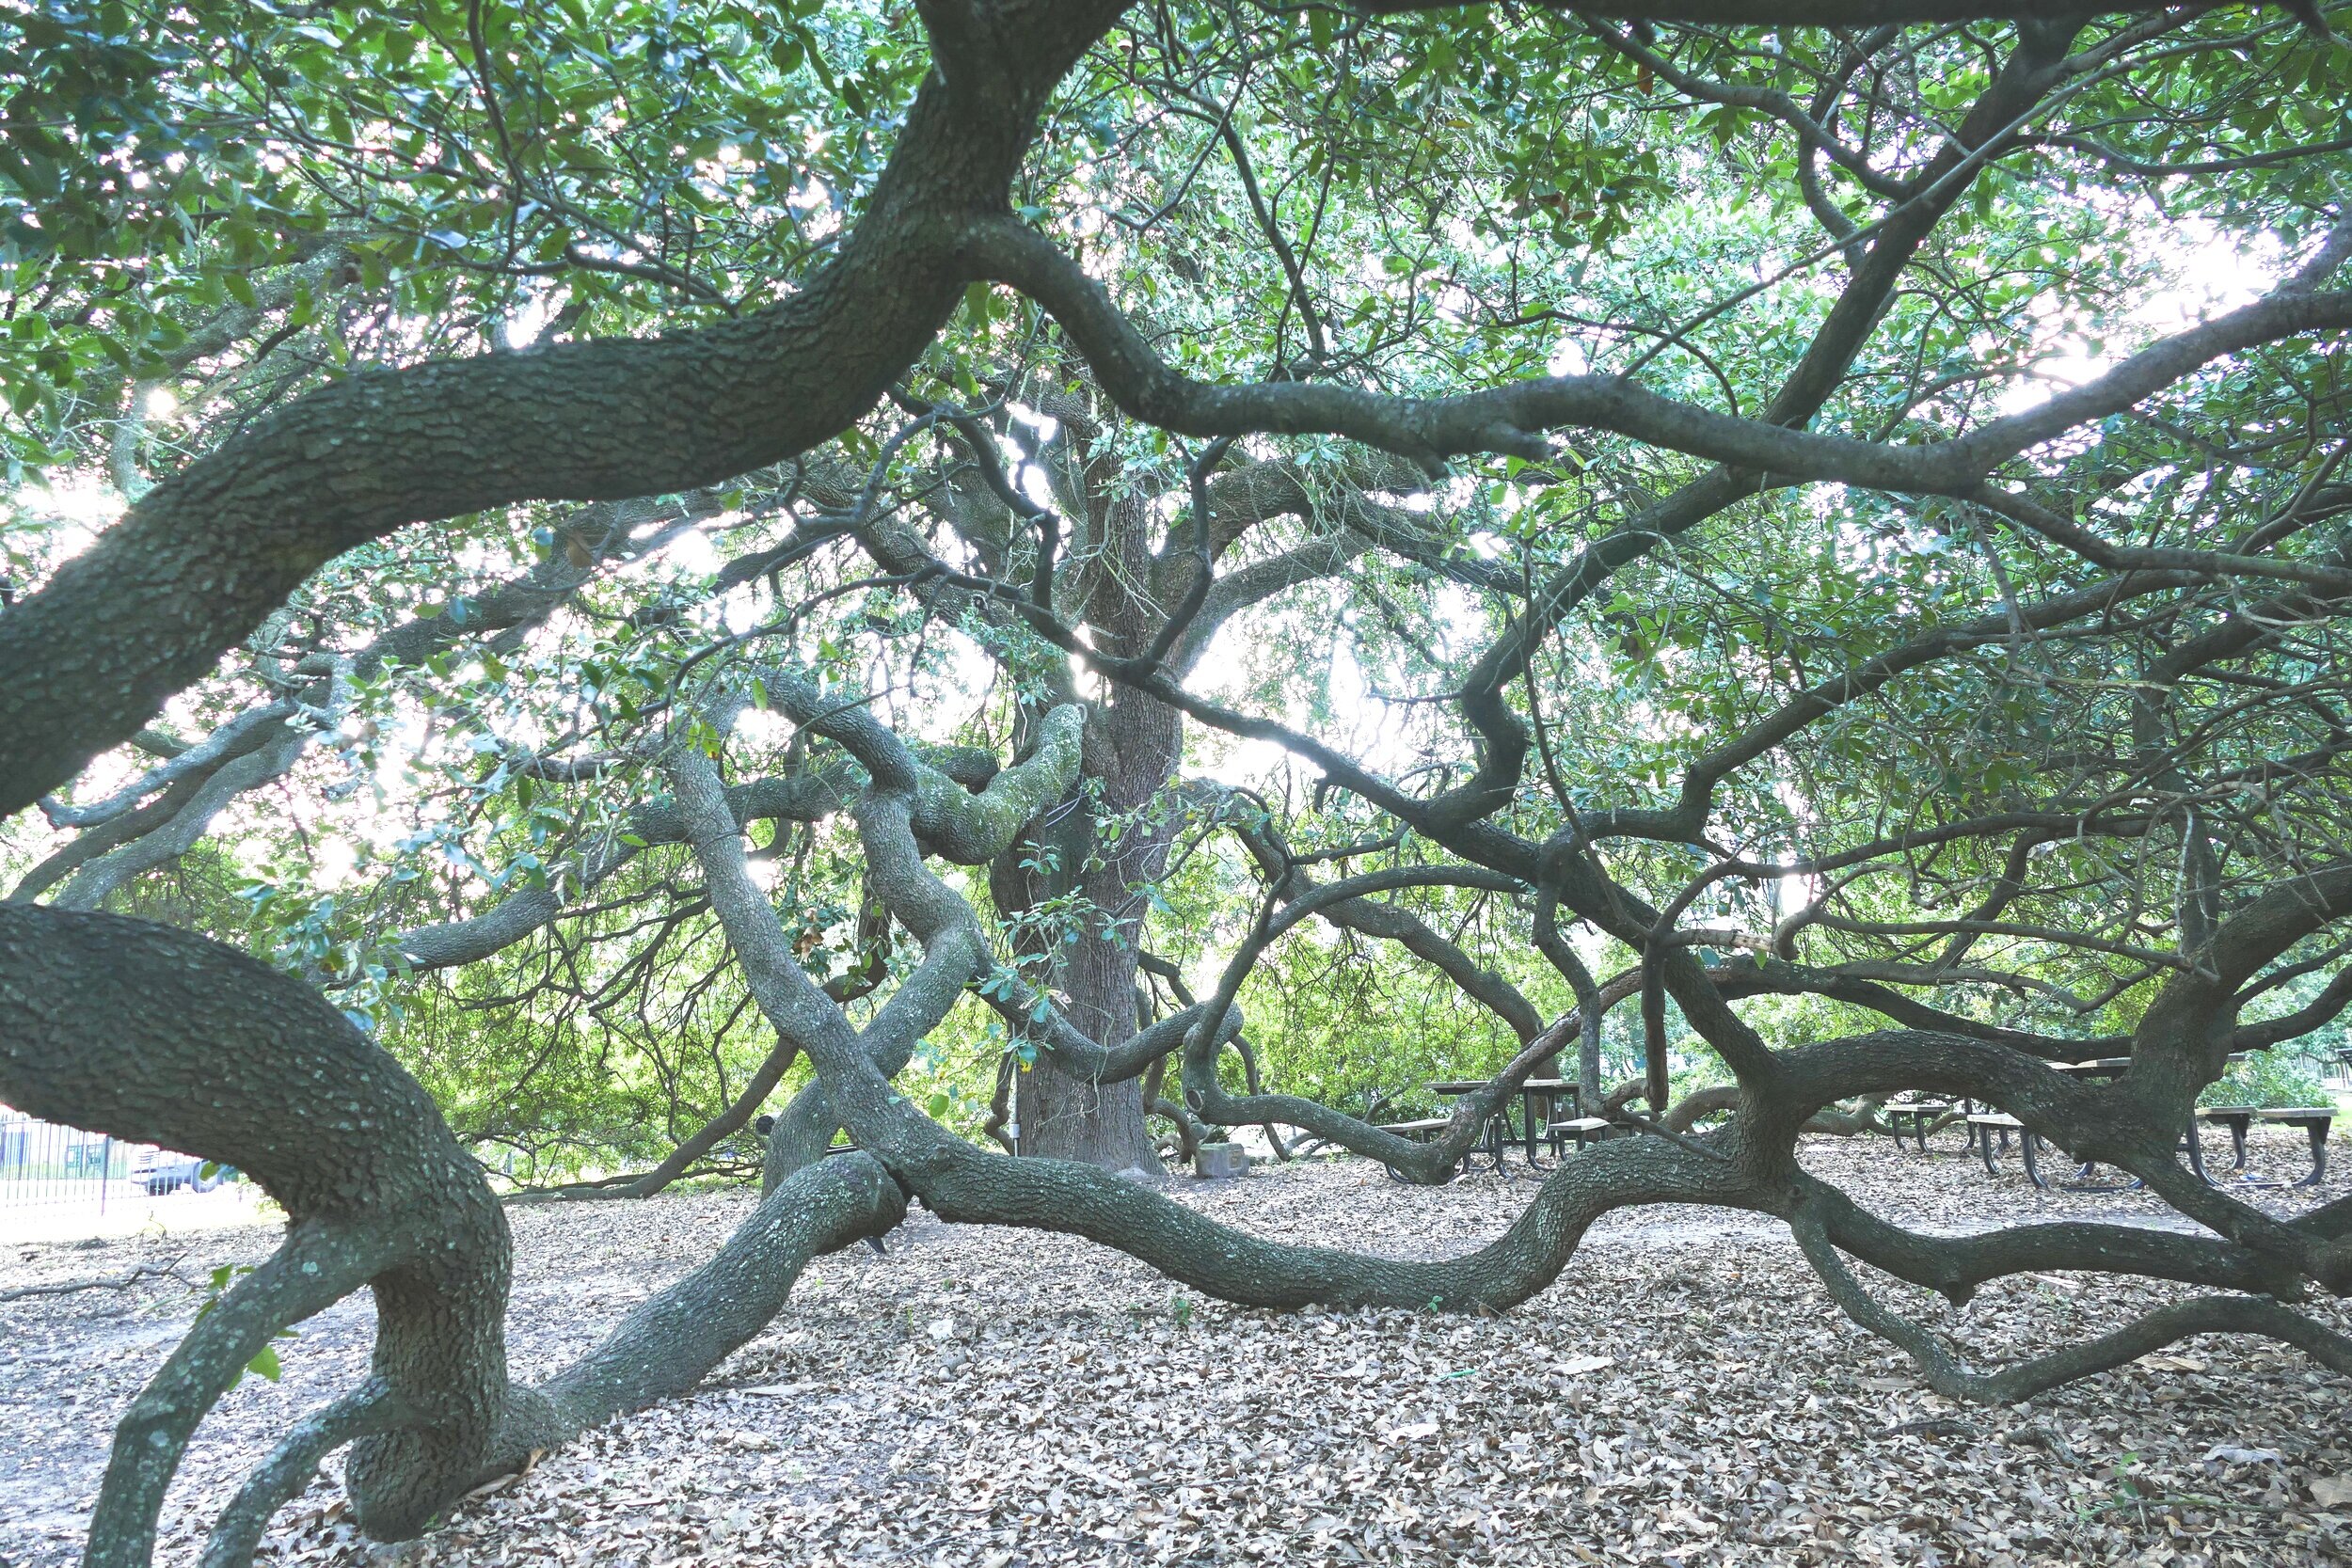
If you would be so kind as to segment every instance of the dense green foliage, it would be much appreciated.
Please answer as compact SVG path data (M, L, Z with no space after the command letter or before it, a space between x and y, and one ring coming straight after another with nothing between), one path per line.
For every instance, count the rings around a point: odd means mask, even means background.
M908 736L1007 753L1070 669L1041 639L921 591L869 546L893 527L1009 574L1038 558L1026 532L957 539L947 503L977 486L971 451L926 409L975 409L1032 497L1134 502L1179 546L1193 446L1108 412L1081 359L1029 300L977 285L949 333L866 424L803 464L664 503L668 527L543 504L399 534L343 555L166 721L185 741L343 658L316 741L267 791L226 801L200 853L145 871L115 898L219 932L326 986L412 1065L485 1160L526 1180L651 1163L725 1106L771 1047L675 844L655 845L591 889L580 874L660 791L651 765L716 672L753 657L855 684ZM787 295L861 212L930 57L911 8L810 4L302 5L47 0L0 15L7 141L0 162L0 289L7 343L0 578L28 589L156 478L350 368L692 326ZM1890 29L1885 37L1643 28L1498 6L1393 19L1169 5L1133 12L1055 97L1016 208L1086 261L1177 368L1205 378L1313 377L1414 394L1593 369L1724 413L1756 416L1789 379L1889 199L1990 84L2009 46L1992 27ZM1933 441L2027 405L2197 317L2244 301L2311 254L2343 198L2352 55L2283 11L2224 9L2093 24L2074 72L1984 166L1937 177L1960 194L1811 422L1856 436ZM1820 681L1988 614L2079 591L2106 569L1962 499L1812 484L1757 492L1635 557L1533 641L1533 676L1506 695L1541 753L1498 823L1538 840L1584 815L1667 809L1695 760ZM1542 584L1708 466L1654 444L1587 431L1549 461L1471 459L1435 484L1336 437L1252 438L1229 462L1284 466L1311 504L1234 531L1219 572L1245 574L1347 535L1348 509L1379 507L1419 531L1401 547L1353 551L1240 608L1194 685L1216 702L1281 719L1422 793L1469 777L1484 752L1445 703ZM1611 873L1661 905L1723 853L1789 863L1969 820L2134 800L2134 671L2171 642L2183 600L2120 625L1982 641L1847 704L1722 779L1705 832L1613 845ZM1895 974L1955 1016L2086 1038L2129 1030L2165 973L2179 836L2049 833L1874 852L1852 869L1718 879L1682 914L1728 930L1708 961ZM2026 465L2087 526L2151 546L2241 538L2331 482L2344 453L2344 339L2322 333L2214 362ZM1263 1069L1282 1088L1351 1108L1508 1059L1513 1032L1394 943L1311 926L1277 947L1241 992ZM1176 848L1139 941L1207 990L1249 919L1262 872L1228 832L1236 800L1357 871L1444 857L1311 768L1196 726L1165 813ZM2340 632L2323 619L2267 649L2237 680L2184 686L2166 722L2208 782L2317 752L2297 784L2217 787L2229 888L2254 887L2341 839ZM835 980L873 958L848 828L831 819L754 830L811 974ZM1556 1018L1574 998L1528 940L1525 898L1427 887L1393 898ZM977 1131L1008 1032L974 997L905 1081L952 1126ZM565 916L463 970L412 974L398 936L549 887ZM1875 1015L1837 999L1790 994L1748 1005L1775 1044L1872 1027ZM1102 911L1065 896L1002 923L1005 958L1106 936ZM501 587L565 563L605 566L541 620L483 626ZM1868 173L1822 158L1788 117L1836 83ZM741 776L798 768L813 749L773 715L754 715ZM23 818L0 828L12 884L72 840ZM1981 934L1944 925L1987 896L2015 851L2031 881ZM2267 546L2309 564L2343 550L2332 511ZM1069 573L1104 561L1104 595L1130 567L1102 533L1072 539ZM1639 1066L1630 1007L1607 1025L1613 1078ZM115 757L74 791L94 801L152 759ZM1677 1020L1683 1082L1721 1075ZM1580 950L1605 974L1633 956L1586 932ZM551 778L534 758L600 757L583 778Z

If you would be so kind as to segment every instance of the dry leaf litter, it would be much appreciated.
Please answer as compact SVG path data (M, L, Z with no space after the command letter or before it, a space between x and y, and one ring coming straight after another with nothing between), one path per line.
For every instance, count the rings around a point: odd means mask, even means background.
M2352 1434L2345 1383L2281 1347L2209 1338L2013 1409L1962 1407L1926 1391L1899 1354L1842 1319L1774 1222L1714 1209L1647 1209L1604 1220L1553 1289L1499 1319L1393 1310L1270 1312L1208 1303L1117 1253L1068 1239L913 1217L882 1259L859 1248L818 1260L778 1319L691 1398L615 1420L467 1501L427 1540L387 1548L358 1539L328 1473L279 1514L261 1561L322 1565L868 1564L1544 1563L2243 1564L2352 1562ZM73 1561L114 1420L186 1328L200 1297L177 1279L0 1305L0 1564L34 1568ZM633 1304L702 1261L753 1201L729 1192L515 1211L517 1266L510 1335L516 1376L542 1376L591 1344ZM1535 1191L1523 1174L1406 1189L1359 1159L1311 1160L1217 1184L1168 1178L1172 1196L1262 1235L1408 1258L1463 1252L1499 1232ZM208 1519L289 1423L362 1374L373 1311L364 1297L337 1306L282 1343L283 1381L246 1380L202 1427L166 1507L159 1563L194 1564ZM1958 1152L1820 1138L1805 1147L1809 1165L1903 1224L1952 1232L2058 1216L2185 1225L2142 1195L2036 1193L2011 1168L1995 1180ZM1873 1273L1881 1295L1954 1335L1979 1366L2092 1334L2180 1293L2175 1288L2052 1274L1994 1283L1965 1311ZM0 1259L0 1287L109 1275L189 1251L182 1277L264 1256L272 1236L251 1229L93 1245L20 1246ZM2347 1191L2338 1179L2318 1192L2252 1195L2282 1214ZM2270 1137L2256 1161L2288 1172L2298 1150Z

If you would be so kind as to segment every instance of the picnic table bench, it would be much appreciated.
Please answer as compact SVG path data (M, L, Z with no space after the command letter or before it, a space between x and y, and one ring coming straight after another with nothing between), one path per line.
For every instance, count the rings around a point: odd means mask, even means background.
M2047 1189L2051 1184L2040 1177L2035 1165L2041 1141L2010 1118L1994 1119L1998 1113L1972 1113L1968 1115L1971 1147L1976 1148L1992 1171L1992 1141L1997 1136L1999 1149L2006 1151L2009 1131L2020 1131L2028 1172L2038 1186ZM2111 1082L2129 1071L2134 1060L2129 1054L2046 1064L2057 1072L2089 1082ZM2096 1164L2083 1161L2073 1180L2063 1184L2074 1191L2109 1192L2142 1185L2137 1180L2122 1183L2091 1184L2088 1182ZM2245 1052L2232 1054L2233 1063L2245 1059Z
M1952 1103L1928 1101L1888 1102L1881 1107L1881 1113L1895 1128L1896 1146L1899 1148L1903 1138L1902 1123L1907 1120L1911 1123L1912 1133L1921 1153L1927 1152L1929 1132L1937 1121L1954 1110Z
M2310 1141L2312 1167L2308 1174L2291 1182L2255 1182L2249 1178L2240 1178L2255 1185L2314 1187L2326 1180L2328 1137L2336 1113L2332 1107L2199 1107L2182 1136L2194 1172L2209 1184L2218 1184L2204 1164L2198 1132L2200 1122L2221 1126L2231 1132L2235 1162L2225 1175L2242 1171L2247 1164L2246 1139L2249 1127L2255 1121L2302 1128ZM2017 1132L2026 1174L2036 1186L2047 1190L2051 1185L2039 1170L2040 1137L2011 1115L1995 1112L1973 1112L1966 1117L1978 1138L1978 1149L1989 1174L1997 1174L1994 1148L2006 1152L2010 1132ZM2086 1188L2076 1185L2075 1190L2106 1191L2121 1190L2115 1187Z
M2305 1176L2290 1183L2260 1182L2241 1175L2240 1180L2258 1185L2318 1186L2326 1179L2328 1137L2336 1113L2332 1107L2285 1107L2216 1106L2199 1108L2184 1138L2193 1170L2211 1185L2216 1180L2203 1163L2197 1123L2222 1125L2232 1136L2234 1162L2224 1175L2242 1174L2248 1163L2247 1142L2249 1126L2256 1121L2302 1128L2310 1139L2312 1168Z
M1995 1137L2001 1150L2006 1151L2011 1132L2018 1133L2025 1171L2035 1186L2046 1189L2049 1184L2040 1172L2038 1164L2039 1137L2015 1117L2000 1112L1971 1112L1965 1118L1977 1137L1979 1153L1988 1174L1998 1175L1994 1160Z
M2008 1132L2023 1130L2012 1120L2005 1124L1996 1118L1999 1113L1979 1112L1972 1101L1891 1101L1880 1107L1880 1114L1895 1126L1895 1147L1901 1148L1906 1122L1914 1142L1922 1153L1928 1152L1928 1135L1939 1119L1958 1113L1963 1118L1966 1135L1963 1152L1977 1152L1990 1160L1992 1149L1986 1147L1987 1140L1996 1140L1999 1149L2006 1151ZM2130 1069L2132 1057L2114 1055L2079 1062L2048 1064L2055 1071L2088 1080L2112 1080ZM2080 1175L2087 1176L2091 1168L2086 1164Z
M1590 1143L1607 1138L1617 1126L1607 1118L1596 1117L1579 1117L1553 1120L1547 1124L1546 1130L1556 1150L1562 1143L1572 1140L1580 1152Z
M2231 1132L2234 1160L2225 1175L2242 1173L2248 1164L2248 1131L2254 1121L2302 1128L2309 1137L2312 1155L2311 1172L2291 1183L2245 1181L2257 1185L2319 1186L2326 1179L2328 1139L2336 1113L2332 1106L2266 1107L2241 1105L2197 1107L2180 1137L2195 1174L2209 1184L2217 1184L2203 1161L2199 1124L2217 1125ZM2014 1117L2003 1112L1977 1109L1974 1103L1911 1100L1885 1103L1880 1111L1895 1128L1896 1146L1901 1147L1904 1121L1909 1121L1920 1151L1927 1152L1927 1132L1937 1117L1959 1112L1967 1127L1966 1149L1979 1154L1990 1174L1996 1174L1995 1152L2007 1152L2011 1132L2017 1133L2026 1173L2035 1185L2047 1190L2053 1184L2040 1174L2041 1138ZM2129 1070L2134 1058L2117 1055L2078 1062L2047 1064L2056 1071L2089 1081L2111 1080ZM2143 1185L2138 1180L2118 1185L2084 1185L2095 1164L2085 1161L2073 1182L2060 1183L2075 1191L2117 1191ZM2232 1065L2249 1059L2249 1053L2232 1053Z
M2294 1186L2318 1186L2325 1180L2328 1136L2335 1112L2332 1107L2262 1108L2256 1112L2256 1119L2271 1123L2302 1128L2308 1134L2312 1164L2309 1175L2290 1184Z
M2193 1170L2210 1184L2213 1179L2206 1169L2201 1154L2201 1141L2196 1132L2195 1123L2210 1123L2224 1127L2232 1136L2233 1162L2228 1174L2243 1171L2247 1163L2247 1135L2257 1108L2249 1106L2199 1107L2185 1139Z
M2041 1173L2039 1156L2042 1139L2015 1117L2000 1112L1970 1112L1966 1117L1977 1138L1978 1150L1989 1174L1998 1174L1994 1161L1996 1142L1999 1150L2006 1152L2010 1132L2017 1132L2026 1173L2037 1189L2051 1190L2054 1183ZM2136 1180L2111 1183L2089 1183L2083 1180L2093 1169L2092 1164L2085 1161L2074 1180L2057 1184L2079 1192L2118 1192L2141 1184Z

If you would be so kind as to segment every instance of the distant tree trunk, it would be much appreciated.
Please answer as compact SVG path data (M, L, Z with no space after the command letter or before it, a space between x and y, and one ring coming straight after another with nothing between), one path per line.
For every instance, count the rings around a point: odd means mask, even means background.
M1171 832L1154 824L1129 851L1078 879L1078 890L1101 919L1116 918L1116 935L1108 935L1095 923L1065 953L1057 981L1065 1011L1077 1027L1104 1045L1123 1041L1136 1031L1137 951L1147 901L1127 890L1138 880L1153 880L1163 872ZM1079 1161L1117 1171L1136 1167L1157 1174L1156 1145L1148 1128L1140 1077L1103 1085L1061 1070L1050 1053L1042 1053L1033 1069L1020 1074L1016 1084L1022 1152Z
M1080 924L1073 942L1049 942L1041 935L1024 942L1025 955L1051 965L1050 982L1072 1023L1105 1046L1125 1040L1136 1031L1137 952L1149 902L1139 890L1163 876L1174 830L1173 816L1128 818L1157 797L1176 768L1183 744L1180 715L1151 698L1123 692L1096 710L1089 724L1087 774L1100 784L1101 799L1070 801L1065 816L1018 844L992 868L992 891L1004 913L1028 911L1073 891L1079 895ZM1015 1101L1020 1153L1077 1161L1113 1170L1159 1168L1155 1144L1149 1132L1140 1079L1101 1084L1062 1070L1050 1052L1041 1051L1033 1067L1018 1074ZM1114 842L1104 842L1100 825L1116 819L1123 829ZM1021 864L1038 858L1030 844L1049 851L1051 866Z

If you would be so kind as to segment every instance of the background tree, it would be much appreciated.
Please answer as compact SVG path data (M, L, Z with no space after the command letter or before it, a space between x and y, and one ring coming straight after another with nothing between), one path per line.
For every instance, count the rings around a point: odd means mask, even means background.
M330 8L56 8L9 23L10 605L0 616L0 805L22 869L0 913L0 1095L42 1114L235 1162L287 1206L287 1246L202 1321L125 1421L91 1535L92 1561L144 1561L163 1485L203 1410L278 1327L366 1284L380 1307L376 1374L296 1431L222 1518L213 1560L243 1561L275 1505L337 1446L365 1528L410 1535L483 1474L698 1378L772 1313L813 1252L888 1229L911 1194L945 1217L1078 1232L1232 1301L1504 1308L1552 1281L1593 1217L1630 1203L1713 1202L1784 1218L1838 1303L1957 1397L2013 1399L2209 1330L2269 1334L2352 1371L2352 1343L2293 1302L2352 1286L2339 1206L2284 1222L2196 1180L2176 1158L2182 1124L2230 1058L2329 1026L2345 1003L2343 415L2344 58L2312 12L1736 3L1537 11L1138 9L1013 2L917 9ZM1175 1128L1288 1127L1438 1180L1518 1080L1561 1058L1599 1091L1615 1016L1644 1085L1612 1101L1636 1135L1565 1160L1509 1232L1464 1259L1412 1264L1257 1242L1098 1167L1148 1163L1147 1108ZM618 1164L618 1193L762 1160L768 1196L714 1259L546 1386L510 1385L501 1349L508 1244L481 1156L533 1183ZM2123 1167L2210 1234L2071 1224L1942 1239L1903 1231L1803 1169L1796 1138L1821 1112L1910 1087L2001 1105L2073 1153ZM2055 1267L2143 1274L2207 1291L2042 1357L1982 1374L1879 1300L1848 1259L1963 1300L1986 1278ZM1400 1031L1346 1006L1440 974L1470 1021L1302 1096L1293 998L1341 957L1379 986L1320 988L1353 1045ZM1497 1076L1426 1146L1352 1113L1441 1046ZM1677 1045L1728 1115L1703 1132L1674 1113ZM2128 1053L2131 1071L2095 1087L2050 1065ZM741 1133L787 1087L764 1151Z

